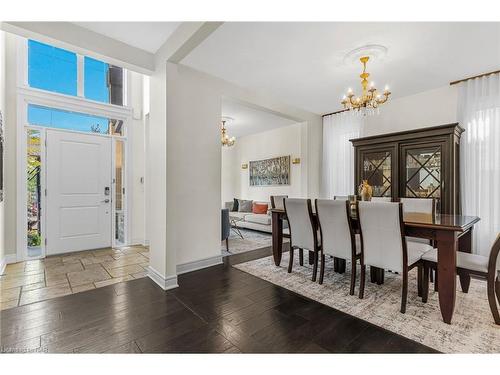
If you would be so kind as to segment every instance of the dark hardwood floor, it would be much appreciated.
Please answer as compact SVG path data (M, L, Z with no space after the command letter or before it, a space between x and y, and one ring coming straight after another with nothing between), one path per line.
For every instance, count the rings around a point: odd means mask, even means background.
M225 264L179 276L179 288L165 292L149 279L145 278L5 310L0 312L0 348L2 352L38 352L181 353L358 353L428 353L434 350L364 321L305 298L287 290L235 269L230 265L271 254L269 248L224 258Z

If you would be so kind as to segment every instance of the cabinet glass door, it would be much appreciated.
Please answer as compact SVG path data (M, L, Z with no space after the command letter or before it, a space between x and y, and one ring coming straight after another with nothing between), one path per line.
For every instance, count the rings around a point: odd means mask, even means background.
M368 183L373 187L373 196L379 197L386 196L391 196L392 192L392 172L391 168L392 160L392 151L380 150L382 151L364 152L362 155L362 167L361 176L362 180L368 180Z
M442 158L441 146L435 146L433 147L417 148L405 149L405 156L405 197L420 198L441 198L442 182L441 164Z

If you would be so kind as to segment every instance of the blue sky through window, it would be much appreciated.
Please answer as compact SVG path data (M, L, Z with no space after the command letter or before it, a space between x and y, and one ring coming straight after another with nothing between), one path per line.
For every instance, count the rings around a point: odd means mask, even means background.
M97 132L103 134L108 134L108 120L107 118L88 115L80 113L63 111L57 109L44 107L30 104L28 107L28 124L33 125L44 126L54 128L65 129L86 132Z
M28 82L30 87L76 96L77 94L77 57L75 53L34 41L29 39L28 44Z
M84 61L84 94L86 98L102 102L109 103L109 91L107 85L107 74L109 66L108 64L85 56Z
M28 83L31 87L73 96L77 96L77 55L72 52L35 41L28 40ZM100 133L107 134L108 124L108 119L84 114L64 111L33 105L28 105L28 124L88 132L92 132L92 126L99 126ZM88 57L84 57L84 96L89 99L109 103L109 92L107 84L107 78L108 64Z

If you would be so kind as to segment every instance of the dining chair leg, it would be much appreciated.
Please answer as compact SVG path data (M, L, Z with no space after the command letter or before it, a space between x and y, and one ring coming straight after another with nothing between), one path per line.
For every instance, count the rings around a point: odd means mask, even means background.
M356 260L354 257L351 262L351 271L350 290L350 295L354 295L355 290L356 272Z
M434 273L433 269L429 269L429 272L430 282L434 282Z
M496 275L492 274L494 275L488 275L487 284L487 289L488 299L490 307L494 320L497 325L500 325L500 315L498 310L496 298L495 294L495 279ZM498 286L497 284L496 292L500 291Z
M423 266L421 265L420 264L417 268L417 281L418 297L422 297L422 286L423 270Z
M359 298L362 299L363 299L364 295L365 282L366 270L366 266L363 264L361 264L360 284Z
M318 265L318 253L316 250L314 253L313 270L312 281L315 282L317 277Z
M227 237L225 241L226 243L226 248L227 252L231 252L229 250L229 246L228 239Z
M304 264L304 253L302 248L300 248L299 251L299 262L300 266L303 266Z
M438 275L437 266L436 264L436 269L434 270L435 272L434 287L434 291L437 292L438 292Z
M290 247L289 258L288 273L291 273L292 271L293 264L294 248L292 246Z
M323 254L321 254L321 262L320 271L319 284L323 284L324 275L325 265L325 255Z
M403 270L402 275L403 273L402 297L401 300L401 313L405 313L406 311L407 298L408 290L408 272L407 270Z
M427 303L428 299L429 287L429 271L432 271L427 264L424 264L423 269L423 274L422 293L422 301L423 303Z
M496 283L495 281L495 285L496 295L499 303L500 305L500 281L497 277Z

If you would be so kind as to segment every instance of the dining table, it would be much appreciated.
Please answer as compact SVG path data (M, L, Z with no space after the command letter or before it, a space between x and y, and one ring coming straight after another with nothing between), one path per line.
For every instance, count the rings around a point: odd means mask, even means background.
M457 280L456 261L457 251L472 253L472 239L473 227L480 219L480 217L448 214L433 214L410 212L405 212L403 216L405 236L421 238L431 240L438 252L437 276L439 305L442 317L445 323L451 324L455 305ZM283 244L283 237L290 237L283 233L283 222L286 218L285 210L274 207L271 211L272 221L272 247L274 263L277 267L281 263ZM350 218L354 230L360 232L359 223L355 209L350 209ZM467 293L470 285L470 276L459 275L462 291ZM376 271L372 276L372 281L377 278ZM381 279L379 273L378 278L379 284ZM314 212L312 217L317 218ZM337 261L334 267L338 267Z

